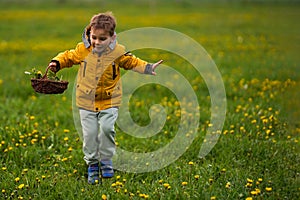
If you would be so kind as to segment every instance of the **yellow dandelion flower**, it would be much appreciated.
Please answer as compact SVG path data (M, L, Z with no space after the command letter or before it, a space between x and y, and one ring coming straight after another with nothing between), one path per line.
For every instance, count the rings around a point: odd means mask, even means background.
M64 162L68 160L69 159L65 157L60 161Z
M29 98L31 98L31 100L35 101L37 98L35 95L33 95Z
M244 127L242 126L241 125L240 130L241 132L245 132L246 131Z
M135 196L135 194L130 192L129 195L131 197Z
M116 183L112 183L111 186L112 187L116 187L118 185Z
M226 171L226 168L224 168L220 171L223 173L227 172Z
M261 182L264 180L262 178L258 178L258 181Z
M2 189L2 193L5 193L7 191L4 189Z
M191 161L187 164L192 165L193 165L195 164Z
M257 188L254 190L258 193L256 194L260 194L261 192L261 190Z
M23 189L25 185L26 184L20 184L18 187L18 189Z
M8 169L6 167L2 167L2 170L5 171Z
M163 183L163 182L162 178L161 180L158 181L160 185L161 184Z
M15 182L19 182L20 180L19 176L18 178L17 176L15 179Z
M116 185L119 186L123 186L123 183L118 181L116 181Z
M35 118L35 116L30 116L29 118L30 120L34 120Z
M216 198L217 197L214 196L210 197L210 200L216 200Z
M68 129L64 129L63 132L65 133L69 133L71 131Z
M249 183L249 182L244 186L248 188L252 187L252 183Z
M231 183L229 182L227 182L225 187L228 188L230 188L231 187Z
M253 180L248 178L247 179L248 184L249 183L253 183Z
M187 182L183 182L181 183L183 187L184 186L185 186L189 183Z
M272 190L272 188L271 187L267 187L264 189L268 192L271 192Z
M67 141L70 139L68 137L64 137L64 141L68 142Z
M107 196L104 194L103 193L101 197L102 199L103 200L107 200Z
M253 198L251 197L247 197L246 200L253 200Z
M261 121L265 124L268 123L268 119L264 119Z
M167 188L170 186L168 183L164 183L163 185L166 189Z
M199 175L195 175L194 178L198 180L200 177Z
M149 197L149 195L145 194L139 194L139 197L146 199L150 198Z
M34 138L34 139L31 140L31 144L36 144L34 143L38 141L38 140Z

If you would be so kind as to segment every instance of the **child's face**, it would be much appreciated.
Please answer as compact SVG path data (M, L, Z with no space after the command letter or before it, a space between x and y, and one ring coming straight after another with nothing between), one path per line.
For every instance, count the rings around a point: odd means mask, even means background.
M110 43L114 41L115 37L116 36L110 36L108 32L103 29L98 29L92 28L91 31L90 39L91 39L92 46L96 52L102 52L108 47Z

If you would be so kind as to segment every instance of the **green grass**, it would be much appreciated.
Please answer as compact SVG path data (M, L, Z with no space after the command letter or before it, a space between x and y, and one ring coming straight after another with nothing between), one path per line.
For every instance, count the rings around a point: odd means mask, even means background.
M0 58L1 62L0 87L0 199L100 199L105 196L109 199L244 199L250 197L254 199L300 199L299 160L300 107L299 102L300 61L299 57L300 27L298 20L300 16L300 5L297 1L266 3L239 1L214 3L191 1L130 1L126 3L88 0L84 5L78 1L30 1L0 1ZM117 32L147 25L169 28L184 33L199 42L213 58L222 76L226 91L227 101L226 120L218 142L211 152L203 160L197 157L207 129L210 125L210 98L205 84L185 60L168 52L154 50L136 51L137 56L153 62L160 58L165 60L164 64L175 68L187 78L197 94L200 105L201 117L196 139L183 155L177 161L158 171L137 174L118 171L113 179L104 180L101 185L92 186L87 184L86 169L81 149L82 143L74 125L72 113L72 92L77 66L58 73L70 82L70 88L62 95L43 95L34 93L30 85L30 78L23 73L34 67L44 70L48 63L58 52L74 47L80 40L82 31L92 15L105 10L113 11L118 20ZM117 141L120 148L137 152L148 152L161 148L170 142L175 136L180 118L180 107L176 103L176 97L167 88L150 85L137 90L130 101L131 115L136 123L142 125L149 123L149 109L154 103L166 106L168 120L160 133L148 139L138 139L128 135L117 127Z

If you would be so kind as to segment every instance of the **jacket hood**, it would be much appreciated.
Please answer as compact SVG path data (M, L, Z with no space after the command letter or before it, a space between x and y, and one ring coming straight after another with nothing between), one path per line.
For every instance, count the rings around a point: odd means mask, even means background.
M87 27L86 27L82 35L82 41L87 49L88 48L91 46L90 35L90 31L91 29Z

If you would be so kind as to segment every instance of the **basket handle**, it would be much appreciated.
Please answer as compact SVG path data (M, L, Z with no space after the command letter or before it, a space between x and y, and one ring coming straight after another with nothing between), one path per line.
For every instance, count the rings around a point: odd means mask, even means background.
M47 76L48 71L50 67L49 65L46 69L45 73L41 79L48 79Z

